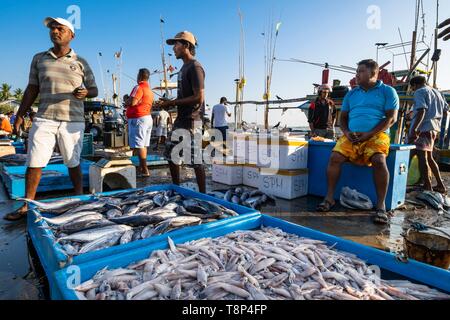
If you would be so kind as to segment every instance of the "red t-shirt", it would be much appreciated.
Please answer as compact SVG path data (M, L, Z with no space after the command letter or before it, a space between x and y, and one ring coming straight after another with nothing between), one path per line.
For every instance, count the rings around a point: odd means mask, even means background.
M154 95L150 88L148 81L142 81L133 89L130 95L131 98L135 98L139 101L137 105L128 107L127 110L127 118L134 119L150 115L150 114L154 99Z

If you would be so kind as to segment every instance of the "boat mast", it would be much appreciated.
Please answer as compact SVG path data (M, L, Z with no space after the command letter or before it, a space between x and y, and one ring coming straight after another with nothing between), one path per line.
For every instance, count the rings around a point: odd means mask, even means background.
M164 86L166 98L169 98L169 94L167 76L167 67L165 57L164 41L163 26L165 22L164 21L161 15L160 17L160 23L161 43L161 50L162 58Z
M439 22L439 14L440 4L439 0L436 0L436 25L434 33L434 52L436 53L438 49L438 36L439 32L438 28ZM437 81L438 65L438 61L435 61L434 64L434 69L432 70L433 74L433 87L437 89Z

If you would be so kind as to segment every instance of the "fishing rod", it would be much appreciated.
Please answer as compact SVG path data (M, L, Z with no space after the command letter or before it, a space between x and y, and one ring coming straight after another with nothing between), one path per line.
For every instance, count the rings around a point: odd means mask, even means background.
M104 92L104 98L106 102L108 100L107 93L107 89L105 85L105 81L104 72L101 60L102 54L100 51L97 56L97 58L100 70L101 75L101 79Z
M356 73L356 69L351 67L345 66L337 66L326 64L317 63L311 62L295 59L281 59L275 58L276 61L284 62L299 63L307 64L324 68L328 69L342 72L352 74L354 75Z

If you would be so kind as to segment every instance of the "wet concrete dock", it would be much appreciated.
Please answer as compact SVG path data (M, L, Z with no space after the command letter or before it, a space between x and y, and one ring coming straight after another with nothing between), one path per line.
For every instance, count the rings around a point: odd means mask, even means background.
M325 214L315 212L316 207L322 199L315 197L306 197L290 201L277 199L276 203L267 205L260 209L263 213L280 218L285 220L366 245L393 252L397 252L403 248L402 232L410 226L412 222L421 222L431 226L439 227L450 233L450 219L438 215L437 211L411 204L407 204L395 212L390 225L386 226L381 226L374 224L370 212L358 212L346 210L338 206L330 213ZM25 222L11 223L4 221L3 216L20 204L14 201L0 202L0 299L45 299L45 281L39 272L34 272L28 253ZM138 187L171 183L171 178L167 168L152 169L152 177L138 180ZM186 169L183 175L184 187L195 187L195 177L192 169ZM208 172L207 187L208 191L229 189L228 187L211 181L211 173ZM71 195L70 191L66 193L57 192L38 196L40 199L61 197ZM444 172L444 178L450 187L450 174ZM5 199L3 186L0 186L0 199ZM415 192L408 193L408 199L415 200Z

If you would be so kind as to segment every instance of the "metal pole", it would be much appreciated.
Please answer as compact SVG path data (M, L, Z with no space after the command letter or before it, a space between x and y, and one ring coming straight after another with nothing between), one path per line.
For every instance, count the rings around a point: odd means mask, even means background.
M239 108L241 108L240 104L236 104L234 108L235 127L235 131L236 130L241 128L241 123L239 123L238 118L238 113ZM236 100L237 102L241 101L239 99L239 80L237 80L235 81L236 85Z
M438 31L439 19L439 7L440 5L439 0L437 0L437 4L436 21L435 37L434 42L435 40L434 45L435 52L437 51L438 47L438 37L439 29ZM433 77L433 87L437 89L437 78L438 68L438 64L437 60L434 64Z
M167 70L165 58L164 40L163 29L163 20L161 16L160 19L160 24L161 42L162 58L163 72L164 86L165 90L166 98L169 98L169 93L167 79Z

